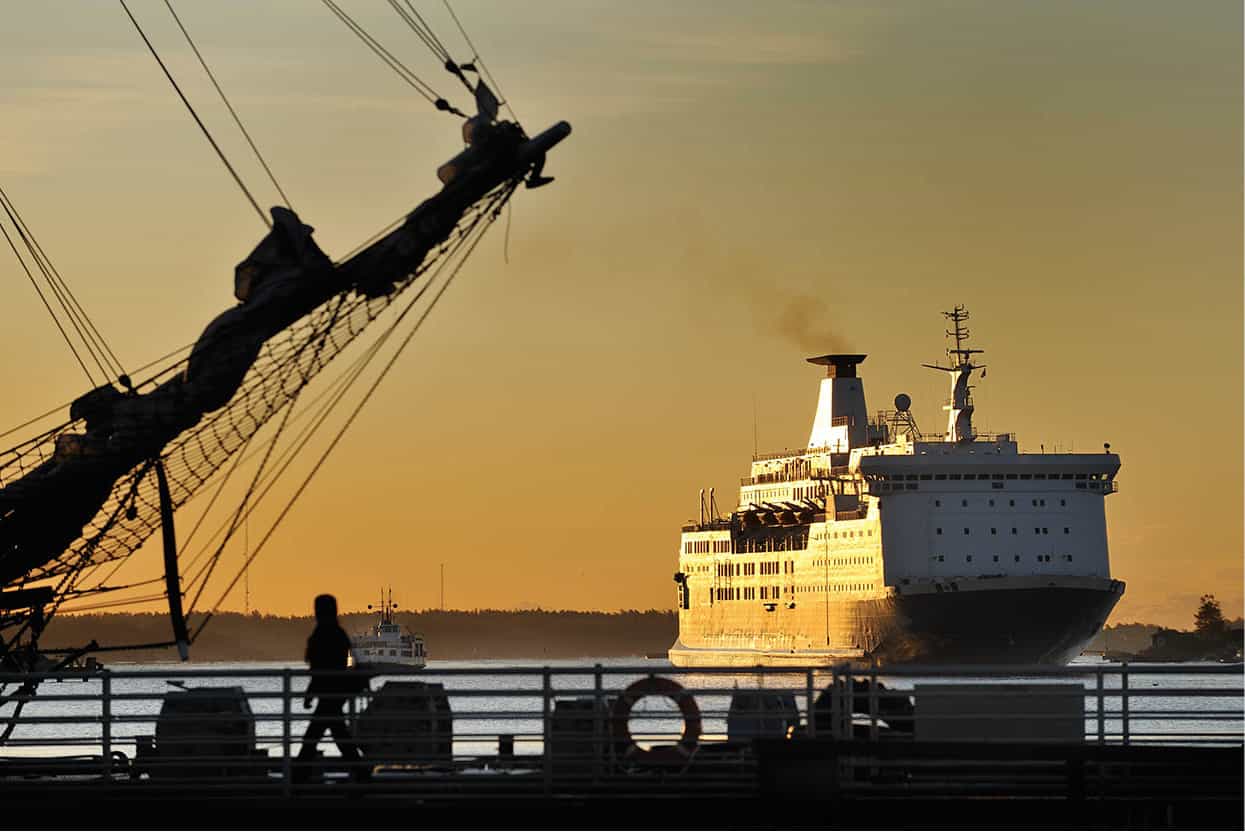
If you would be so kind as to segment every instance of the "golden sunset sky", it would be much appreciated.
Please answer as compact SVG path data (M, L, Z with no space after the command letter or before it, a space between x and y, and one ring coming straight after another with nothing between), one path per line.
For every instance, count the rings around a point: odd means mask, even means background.
M862 369L871 411L908 391L922 430L941 431L945 376L919 367L943 355L943 311L963 302L990 371L975 391L979 429L1016 432L1024 450L1118 451L1120 493L1107 499L1112 572L1129 586L1112 619L1189 627L1199 594L1215 592L1229 617L1242 614L1242 14L1240 2L913 0L909 2L632 2L455 0L455 8L529 133L565 117L575 132L548 160L555 185L515 196L505 263L503 223L495 228L249 573L251 607L284 614L308 613L313 594L334 591L345 609L362 608L386 584L406 609L437 606L439 565L444 563L448 607L673 608L679 525L697 514L697 490L715 486L724 510L732 507L757 434L761 451L806 443L821 373L803 358L840 349L870 354ZM0 180L125 365L137 366L195 339L208 321L232 303L233 269L265 232L114 2L11 3L0 34ZM435 167L461 149L458 121L432 110L313 0L177 0L176 7L304 219L328 254L340 255L438 189ZM11 255L0 250L0 430L85 393L86 381ZM131 0L131 8L264 205L277 201L160 1ZM465 109L467 99L385 2L338 0L395 54ZM461 60L471 57L439 2L416 1ZM133 575L160 573L153 552L143 551ZM241 559L241 540L220 568L232 575ZM257 539L280 504L251 523Z

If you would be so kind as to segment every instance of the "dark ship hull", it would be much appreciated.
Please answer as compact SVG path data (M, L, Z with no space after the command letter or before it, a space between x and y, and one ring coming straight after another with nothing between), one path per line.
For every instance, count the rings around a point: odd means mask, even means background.
M732 638L724 634L704 640L713 646L688 646L681 637L668 653L673 664L680 666L816 666L848 661L875 662L880 664L1059 665L1073 660L1099 631L1122 594L1125 584L1112 579L995 579L930 583L869 599L830 602L817 598L801 601L794 609L771 610L772 628L752 629L749 636ZM988 582L1007 586L982 587Z

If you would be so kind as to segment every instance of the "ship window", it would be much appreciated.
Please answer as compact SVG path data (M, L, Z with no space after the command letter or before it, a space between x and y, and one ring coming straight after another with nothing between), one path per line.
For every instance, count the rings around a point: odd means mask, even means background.
M945 557L943 555L939 555L938 557L938 561L940 562L944 562L945 561Z
M1049 534L1049 531L1047 527L1043 527L1042 530L1042 534Z
M941 501L939 500L935 500L935 505L936 507L940 507L941 505Z
M920 480L928 480L932 479L932 475L930 474L921 474L920 476Z
M1086 483L1080 482L1079 482L1075 484L1076 488L1081 489L1085 489L1086 487Z
M1027 480L1032 479L1032 475L1030 474L1025 474L1023 473L1019 475L1019 479L1023 480Z
M991 498L988 502L989 507L994 507L995 505L995 500Z
M1074 475L1070 473L1066 473L1061 475L1061 479L1069 480L1074 478Z
M1010 473L1005 475L1007 480L1013 480L1017 479L1017 474L1013 473Z
M1015 500L1010 498L1009 503L1009 507L1014 507L1015 505Z
M993 555L993 562L999 562L1000 558L999 559L999 555L995 554L997 555Z
M991 530L991 534L993 535L997 535L997 528L992 527Z
M1039 527L1035 527L1034 529L1034 533L1036 534L1040 534L1041 532L1040 528Z
M906 490L918 490L919 487L918 484L910 483L906 485ZM1082 485L1083 488L1083 484Z
M1038 473L1033 475L1034 480L1042 480L1046 479L1046 475L1043 473Z
M971 563L973 559L973 555L967 555L966 558L966 562L970 562Z
M1014 559L1016 563L1019 563L1021 559L1019 555L1014 555Z
M961 479L961 475L959 474L950 474L948 479L955 480L959 480Z
M947 479L947 475L945 474L935 474L934 477L935 480L945 480Z
M936 528L936 532L937 536L942 534L942 529L943 528L940 527Z
M1068 527L1064 527L1064 531L1063 529L1065 535L1070 534L1070 528Z
M1000 482L992 482L991 485L993 489L1001 489L1004 487L1004 483Z
M1017 528L1013 527L1010 532L1014 535L1018 534L1018 532Z
M962 499L961 502L961 506L963 507L967 507L968 503L966 499Z
M1078 480L1083 480L1087 479L1087 475L1085 474L1076 474L1075 477Z
M966 526L963 530L964 535L969 535L970 533L970 529Z
M1039 506L1045 507L1045 501L1044 499L1040 499L1039 502Z

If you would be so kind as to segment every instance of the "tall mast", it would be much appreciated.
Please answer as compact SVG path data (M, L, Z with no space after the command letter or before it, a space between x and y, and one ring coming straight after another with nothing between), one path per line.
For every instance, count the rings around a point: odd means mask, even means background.
M985 369L985 365L977 365L972 362L972 355L984 352L979 349L972 349L965 347L971 331L964 325L969 318L969 314L963 305L956 305L952 311L943 313L944 317L952 322L952 329L946 330L946 336L954 339L955 347L947 349L948 366L925 364L921 366L949 373L951 377L952 395L949 403L942 407L948 412L948 424L945 439L949 442L971 442L976 436L972 421L974 408L969 381L974 370Z

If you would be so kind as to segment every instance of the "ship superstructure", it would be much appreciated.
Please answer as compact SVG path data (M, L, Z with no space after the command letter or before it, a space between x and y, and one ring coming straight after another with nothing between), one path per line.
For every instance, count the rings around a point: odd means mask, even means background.
M1064 663L1075 657L1100 629L1125 588L1110 576L1104 498L1115 492L1120 459L1105 446L1102 453L1021 453L1014 435L978 433L973 424L972 382L980 350L968 348L967 311L960 307L945 314L952 324L946 364L923 365L950 374L947 431L931 438L918 432L908 395L895 396L895 410L868 417L858 354L824 355L807 361L826 367L808 447L754 456L750 473L741 483L737 510L718 518L713 495L698 520L683 527L677 571L679 638L668 653L674 665L691 666L827 663L846 659L942 663Z
M378 611L378 620L366 631L351 637L350 665L362 670L383 671L420 669L426 666L427 655L424 640L421 635L406 630L394 620L395 605L390 591L387 602L383 596Z

